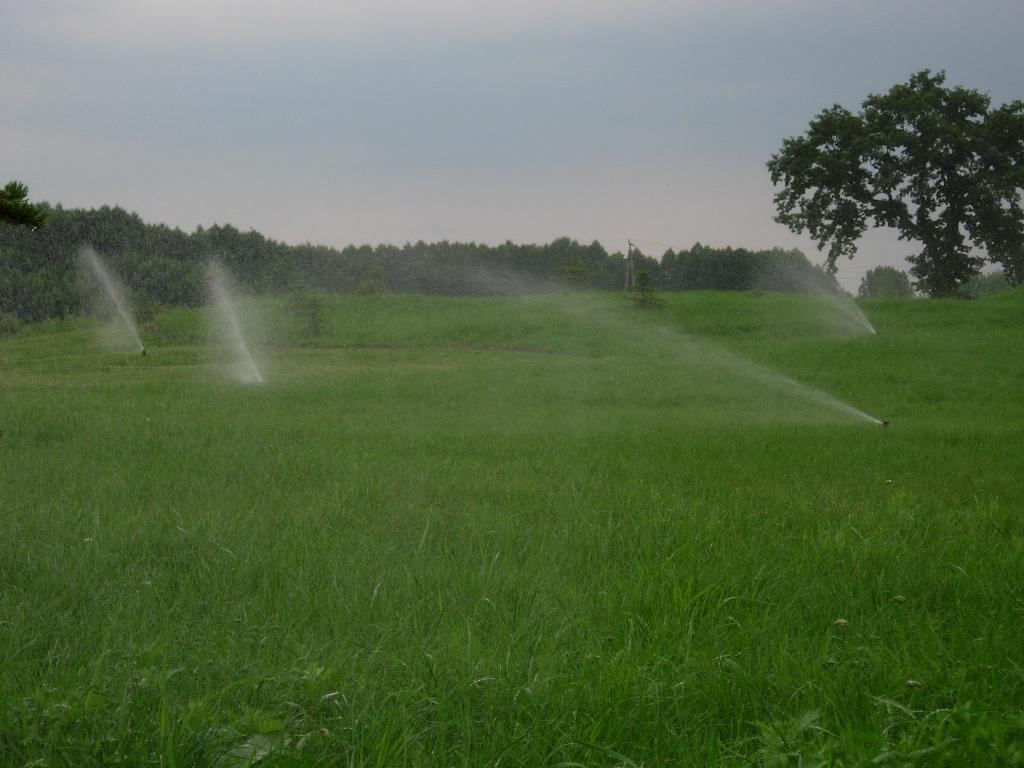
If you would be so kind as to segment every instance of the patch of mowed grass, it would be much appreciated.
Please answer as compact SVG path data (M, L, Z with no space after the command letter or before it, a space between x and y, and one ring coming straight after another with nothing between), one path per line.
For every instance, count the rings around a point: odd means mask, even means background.
M1022 296L967 302L864 302L879 337L839 335L797 296L684 294L646 315L613 296L452 299L405 296L324 297L324 337L304 339L277 302L261 302L258 357L268 371L266 387L236 386L217 372L225 351L206 345L202 311L161 315L145 333L146 359L98 350L89 342L91 327L73 323L0 340L0 493L5 535L0 545L0 758L6 764L321 765L1014 765L1024 756L1022 441ZM894 421L883 430L803 397L729 357L734 352Z

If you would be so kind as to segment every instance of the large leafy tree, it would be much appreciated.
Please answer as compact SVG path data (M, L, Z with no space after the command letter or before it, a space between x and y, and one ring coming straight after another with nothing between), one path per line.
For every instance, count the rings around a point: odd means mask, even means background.
M911 298L914 294L908 275L902 271L890 266L879 266L867 271L859 287L858 294L863 297L874 298Z
M1002 264L1009 280L1024 282L1024 102L1016 101L992 109L988 95L962 87L944 88L945 74L924 70L882 95L869 95L857 114L837 105L825 110L812 120L806 135L787 139L768 163L773 183L784 187L775 194L776 219L795 232L809 232L822 251L827 247L827 266L834 271L838 257L855 255L857 241L868 227L895 227L901 239L920 243L920 252L908 258L917 286L934 296L952 296L986 261L975 249L984 249L990 261Z
M18 181L11 181L0 189L0 221L11 224L27 226L33 229L37 229L42 226L46 218L45 212L28 201L28 187Z

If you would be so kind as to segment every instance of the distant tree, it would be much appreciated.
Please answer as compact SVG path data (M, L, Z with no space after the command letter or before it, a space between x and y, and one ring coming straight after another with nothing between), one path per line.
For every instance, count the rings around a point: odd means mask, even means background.
M15 313L11 312L0 312L0 336L8 335L12 335L18 331L21 325L21 321Z
M624 282L624 290L633 291L638 288L637 277L641 270L646 270L650 287L653 291L656 284L660 281L661 273L661 264L657 259L646 255L634 244L630 242L624 262L625 267Z
M74 311L78 301L76 294L73 268L67 268L58 257L47 262L47 253L41 257L0 246L0 311L14 314L23 322L33 322L50 317L62 317ZM0 226L0 234L5 229ZM16 231L12 227L7 231Z
M363 278L357 285L355 289L355 293L365 295L369 295L382 293L385 289L384 274L382 267L378 264L372 265Z
M991 273L975 275L961 288L961 294L968 298L977 298L994 295L1007 291L1012 287L1004 272L1000 270Z
M989 95L960 87L944 88L945 75L924 70L882 95L869 95L857 115L836 104L813 119L805 136L786 139L780 152L768 161L772 181L785 187L774 196L778 221L796 232L808 231L822 249L828 246L827 266L834 272L838 257L855 255L856 243L867 227L897 227L901 239L920 242L922 251L909 258L918 286L933 296L950 296L983 266L984 259L972 253L972 245L987 249L989 261L1002 264L1013 282L1024 281L1024 212L1021 199L1024 188L1024 102L1016 101L991 109Z
M645 267L640 267L634 274L635 284L633 292L633 296L634 306L641 309L653 309L662 307L665 301L657 295L653 280L650 271Z
M320 337L323 332L323 308L321 300L314 294L305 290L297 290L290 295L287 302L288 311L297 321L300 334L307 337Z
M858 292L858 296L872 298L911 298L914 294L909 278L906 272L890 266L880 266L870 269L862 279Z
M0 189L0 222L16 225L26 226L32 229L39 229L46 222L46 213L37 206L28 202L28 189L26 185L16 181L12 181Z
M558 271L561 277L567 282L574 287L580 288L584 287L588 284L590 277L588 268L581 253L577 250L573 250L566 258L564 262Z

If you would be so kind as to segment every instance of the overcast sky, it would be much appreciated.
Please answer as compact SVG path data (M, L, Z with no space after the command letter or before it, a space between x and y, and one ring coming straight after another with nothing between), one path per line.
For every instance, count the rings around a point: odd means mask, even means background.
M437 0L173 0L35 0L4 5L0 30L0 178L27 182L33 198L75 206L121 205L151 220L184 228L225 222L287 241L335 245L441 239L540 242L564 235L622 250L629 236L651 255L693 244L800 247L818 264L823 260L812 243L772 221L772 187L764 164L785 137L803 132L813 115L836 102L855 110L868 93L884 91L922 68L946 69L949 82L988 91L996 103L1024 97L1024 4L1017 0L948 1L708 0ZM839 265L844 286L854 291L864 270L879 263L899 265L913 247L881 232L864 239L856 260Z

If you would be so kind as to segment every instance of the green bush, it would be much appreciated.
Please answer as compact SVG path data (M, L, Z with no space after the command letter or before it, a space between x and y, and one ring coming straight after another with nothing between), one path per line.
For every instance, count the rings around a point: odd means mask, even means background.
M13 335L21 328L21 322L17 315L11 312L0 312L0 336Z
M914 292L907 273L890 266L879 266L867 271L861 282L858 291L859 296L867 298L913 298Z
M380 265L374 264L355 288L355 293L363 295L379 294L385 291L384 273Z
M296 321L300 335L308 337L318 337L322 335L324 328L322 303L319 297L309 292L300 290L293 293L288 297L287 306L289 313Z
M646 267L642 267L636 272L635 279L635 287L633 295L633 299L635 307L641 309L655 309L664 307L664 300L656 294L656 290L652 281L650 272Z
M1008 291L1012 288L1003 269L995 272L976 275L960 288L960 295L970 298L977 298L994 295Z

